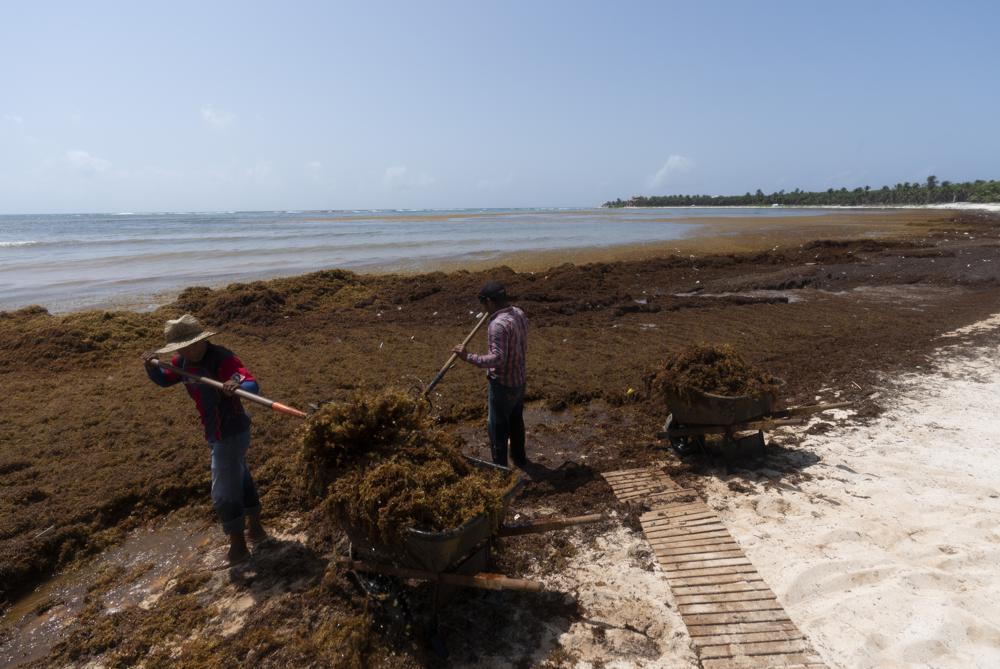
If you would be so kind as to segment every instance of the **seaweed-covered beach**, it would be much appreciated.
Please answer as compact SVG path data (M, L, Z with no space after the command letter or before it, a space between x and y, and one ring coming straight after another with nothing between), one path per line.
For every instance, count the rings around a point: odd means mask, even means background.
M0 312L0 489L0 605L8 610L0 634L0 666L82 665L99 659L107 666L228 666L245 661L262 666L425 666L435 661L406 627L364 599L328 558L345 545L302 487L297 421L252 407L254 440L249 457L263 497L264 519L280 539L248 572L234 576L205 568L223 540L210 524L208 454L189 400L181 391L162 391L147 381L139 355L160 345L163 320L190 312L221 332L214 340L239 352L267 396L298 407L343 399L360 390L423 387L477 319L476 291L486 280L501 280L531 322L527 418L530 479L510 511L522 518L606 512L611 520L581 529L502 541L497 557L499 569L509 576L538 578L576 596L466 593L442 620L455 664L546 666L627 656L662 666L695 666L679 620L667 610L611 606L594 592L656 586L654 567L629 519L631 511L615 502L599 472L649 465L663 466L677 480L704 493L743 528L754 528L753 501L791 495L830 473L820 465L830 456L803 433L776 432L764 461L680 459L655 437L666 416L644 380L667 355L697 341L732 345L749 362L784 379L783 402L854 401L853 412L810 424L811 434L883 420L893 380L930 371L944 344L996 344L997 330L982 328L940 338L1000 312L1000 215L968 211L894 212L890 231L870 222L838 228L835 235L786 223L762 233L644 249L581 251L562 265L545 256L508 266L398 275L331 270L215 289L192 287L152 313L88 311L51 315L42 307ZM433 395L433 418L448 434L463 438L467 455L488 459L484 377L470 368L454 368ZM165 545L151 539L144 550L122 550L148 533L167 532L191 554L190 560L164 560ZM520 634L463 634L464 626L487 615ZM983 634L999 639L998 622L985 612L976 622ZM837 639L822 631L819 650L838 658ZM613 569L618 559L622 574L587 573L587 563ZM135 583L149 596L136 602L123 594ZM636 633L636 619L652 616L661 621ZM595 626L596 613L624 616ZM756 554L777 561L775 552L759 547ZM485 348L483 334L469 348Z

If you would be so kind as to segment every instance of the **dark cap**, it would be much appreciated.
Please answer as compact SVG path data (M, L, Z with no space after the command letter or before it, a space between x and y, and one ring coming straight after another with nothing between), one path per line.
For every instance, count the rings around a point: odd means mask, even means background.
M498 282L492 281L484 285L479 292L478 295L479 300L491 299L496 302L502 301L506 299L506 289L504 285Z

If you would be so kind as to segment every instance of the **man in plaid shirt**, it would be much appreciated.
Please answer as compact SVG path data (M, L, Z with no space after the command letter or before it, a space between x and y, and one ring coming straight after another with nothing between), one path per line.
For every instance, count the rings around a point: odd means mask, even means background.
M486 369L489 383L488 406L488 425L493 463L508 467L508 441L510 448L510 459L516 467L524 467L527 463L525 451L525 430L523 418L523 407L526 379L527 319L522 310L509 304L504 285L497 282L489 282L480 290L478 298L491 317L488 326L488 354L469 354L460 344L452 350L460 358L478 367Z

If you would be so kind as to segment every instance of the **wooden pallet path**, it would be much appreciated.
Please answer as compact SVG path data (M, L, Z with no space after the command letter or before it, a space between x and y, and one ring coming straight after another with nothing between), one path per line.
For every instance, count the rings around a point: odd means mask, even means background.
M793 622L714 511L707 506L694 490L683 488L658 468L640 468L603 473L619 501L643 501L651 509L639 518L645 534L675 596L680 614L688 630L703 669L827 669L825 664Z

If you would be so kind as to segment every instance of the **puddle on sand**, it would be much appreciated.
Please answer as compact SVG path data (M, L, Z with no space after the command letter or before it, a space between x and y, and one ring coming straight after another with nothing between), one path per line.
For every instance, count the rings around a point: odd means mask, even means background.
M104 594L103 603L108 612L115 612L130 606L151 606L165 589L170 580L184 572L203 568L202 558L213 542L218 543L223 537L214 527L201 527L172 522L158 527L134 531L120 546L106 552L80 568L57 575L14 604L0 620L0 669L5 669L42 658L61 640L82 609L89 589L110 569L120 572L117 583Z

